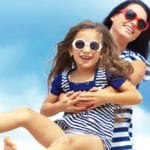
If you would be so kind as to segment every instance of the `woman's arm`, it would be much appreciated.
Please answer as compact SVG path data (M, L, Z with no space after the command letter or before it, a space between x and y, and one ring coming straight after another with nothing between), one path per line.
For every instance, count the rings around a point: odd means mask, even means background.
M79 100L81 105L86 105L87 107L87 109L92 109L99 106L104 104L111 103L122 105L133 105L138 104L142 101L142 97L140 93L138 91L134 85L127 80L126 80L118 90L113 89L115 88L110 87L103 89L102 89L95 87L88 92L84 92L80 94L77 98L78 102Z
M97 106L110 102L110 99L107 98L107 99L105 98L109 96L111 98L112 95L112 98L116 96L117 95L112 93L116 93L121 92L117 90L110 86L108 87L104 89L94 88L89 91L94 92L92 93L87 93L86 97L83 97L84 100L89 100L88 103L94 106L94 105ZM134 69L134 71L130 77L129 79L131 83L136 86L137 85L142 81L146 70L146 64L141 60L134 60L136 61L132 61L131 63ZM134 100L129 94L129 101L127 98L124 102L122 99L112 99L113 102L117 104L124 105L132 105L139 104L140 100L136 99ZM131 88L135 89L135 87L134 86ZM102 99L102 96L104 96L104 99Z
M105 101L108 102L121 105L129 105L127 104L133 105L141 103L142 99L142 97L140 93L132 83L127 80L121 85L120 89L119 87L119 92L116 93L108 92L106 96L105 97Z
M136 86L137 85L142 81L145 74L146 69L146 65L143 61L139 60L134 60L136 61L132 61L131 63L134 69L134 71L131 75L129 79L132 84Z

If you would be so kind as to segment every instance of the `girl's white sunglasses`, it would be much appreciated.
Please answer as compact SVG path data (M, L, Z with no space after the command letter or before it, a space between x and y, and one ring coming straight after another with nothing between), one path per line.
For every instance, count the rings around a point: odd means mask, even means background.
M75 39L72 43L73 48L77 50L81 50L87 46L93 51L100 51L102 47L101 43L97 41L94 41L88 42L82 39Z

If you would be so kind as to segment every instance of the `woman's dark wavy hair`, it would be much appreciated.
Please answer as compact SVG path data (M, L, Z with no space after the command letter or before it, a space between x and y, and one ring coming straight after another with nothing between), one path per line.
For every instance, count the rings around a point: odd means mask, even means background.
M127 7L128 5L133 4L137 4L143 7L147 15L147 21L149 24L149 28L145 31L141 33L137 39L131 42L127 45L127 49L131 50L135 52L138 52L139 53L147 59L148 55L150 49L149 49L150 33L150 9L143 1L139 0L127 0L121 3L113 9L103 21L103 24L109 29L111 28L112 24L111 17L118 13L119 11L120 10Z

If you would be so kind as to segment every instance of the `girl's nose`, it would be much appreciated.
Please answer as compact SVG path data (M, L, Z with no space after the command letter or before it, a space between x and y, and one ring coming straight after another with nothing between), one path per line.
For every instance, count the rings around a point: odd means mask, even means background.
M82 51L85 52L91 52L91 50L89 46L87 44L83 49Z

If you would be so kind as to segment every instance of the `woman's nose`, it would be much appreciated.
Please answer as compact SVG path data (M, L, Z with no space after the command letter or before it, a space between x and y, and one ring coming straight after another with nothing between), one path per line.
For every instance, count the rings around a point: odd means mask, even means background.
M138 21L136 20L132 20L131 23L133 27L137 27Z

